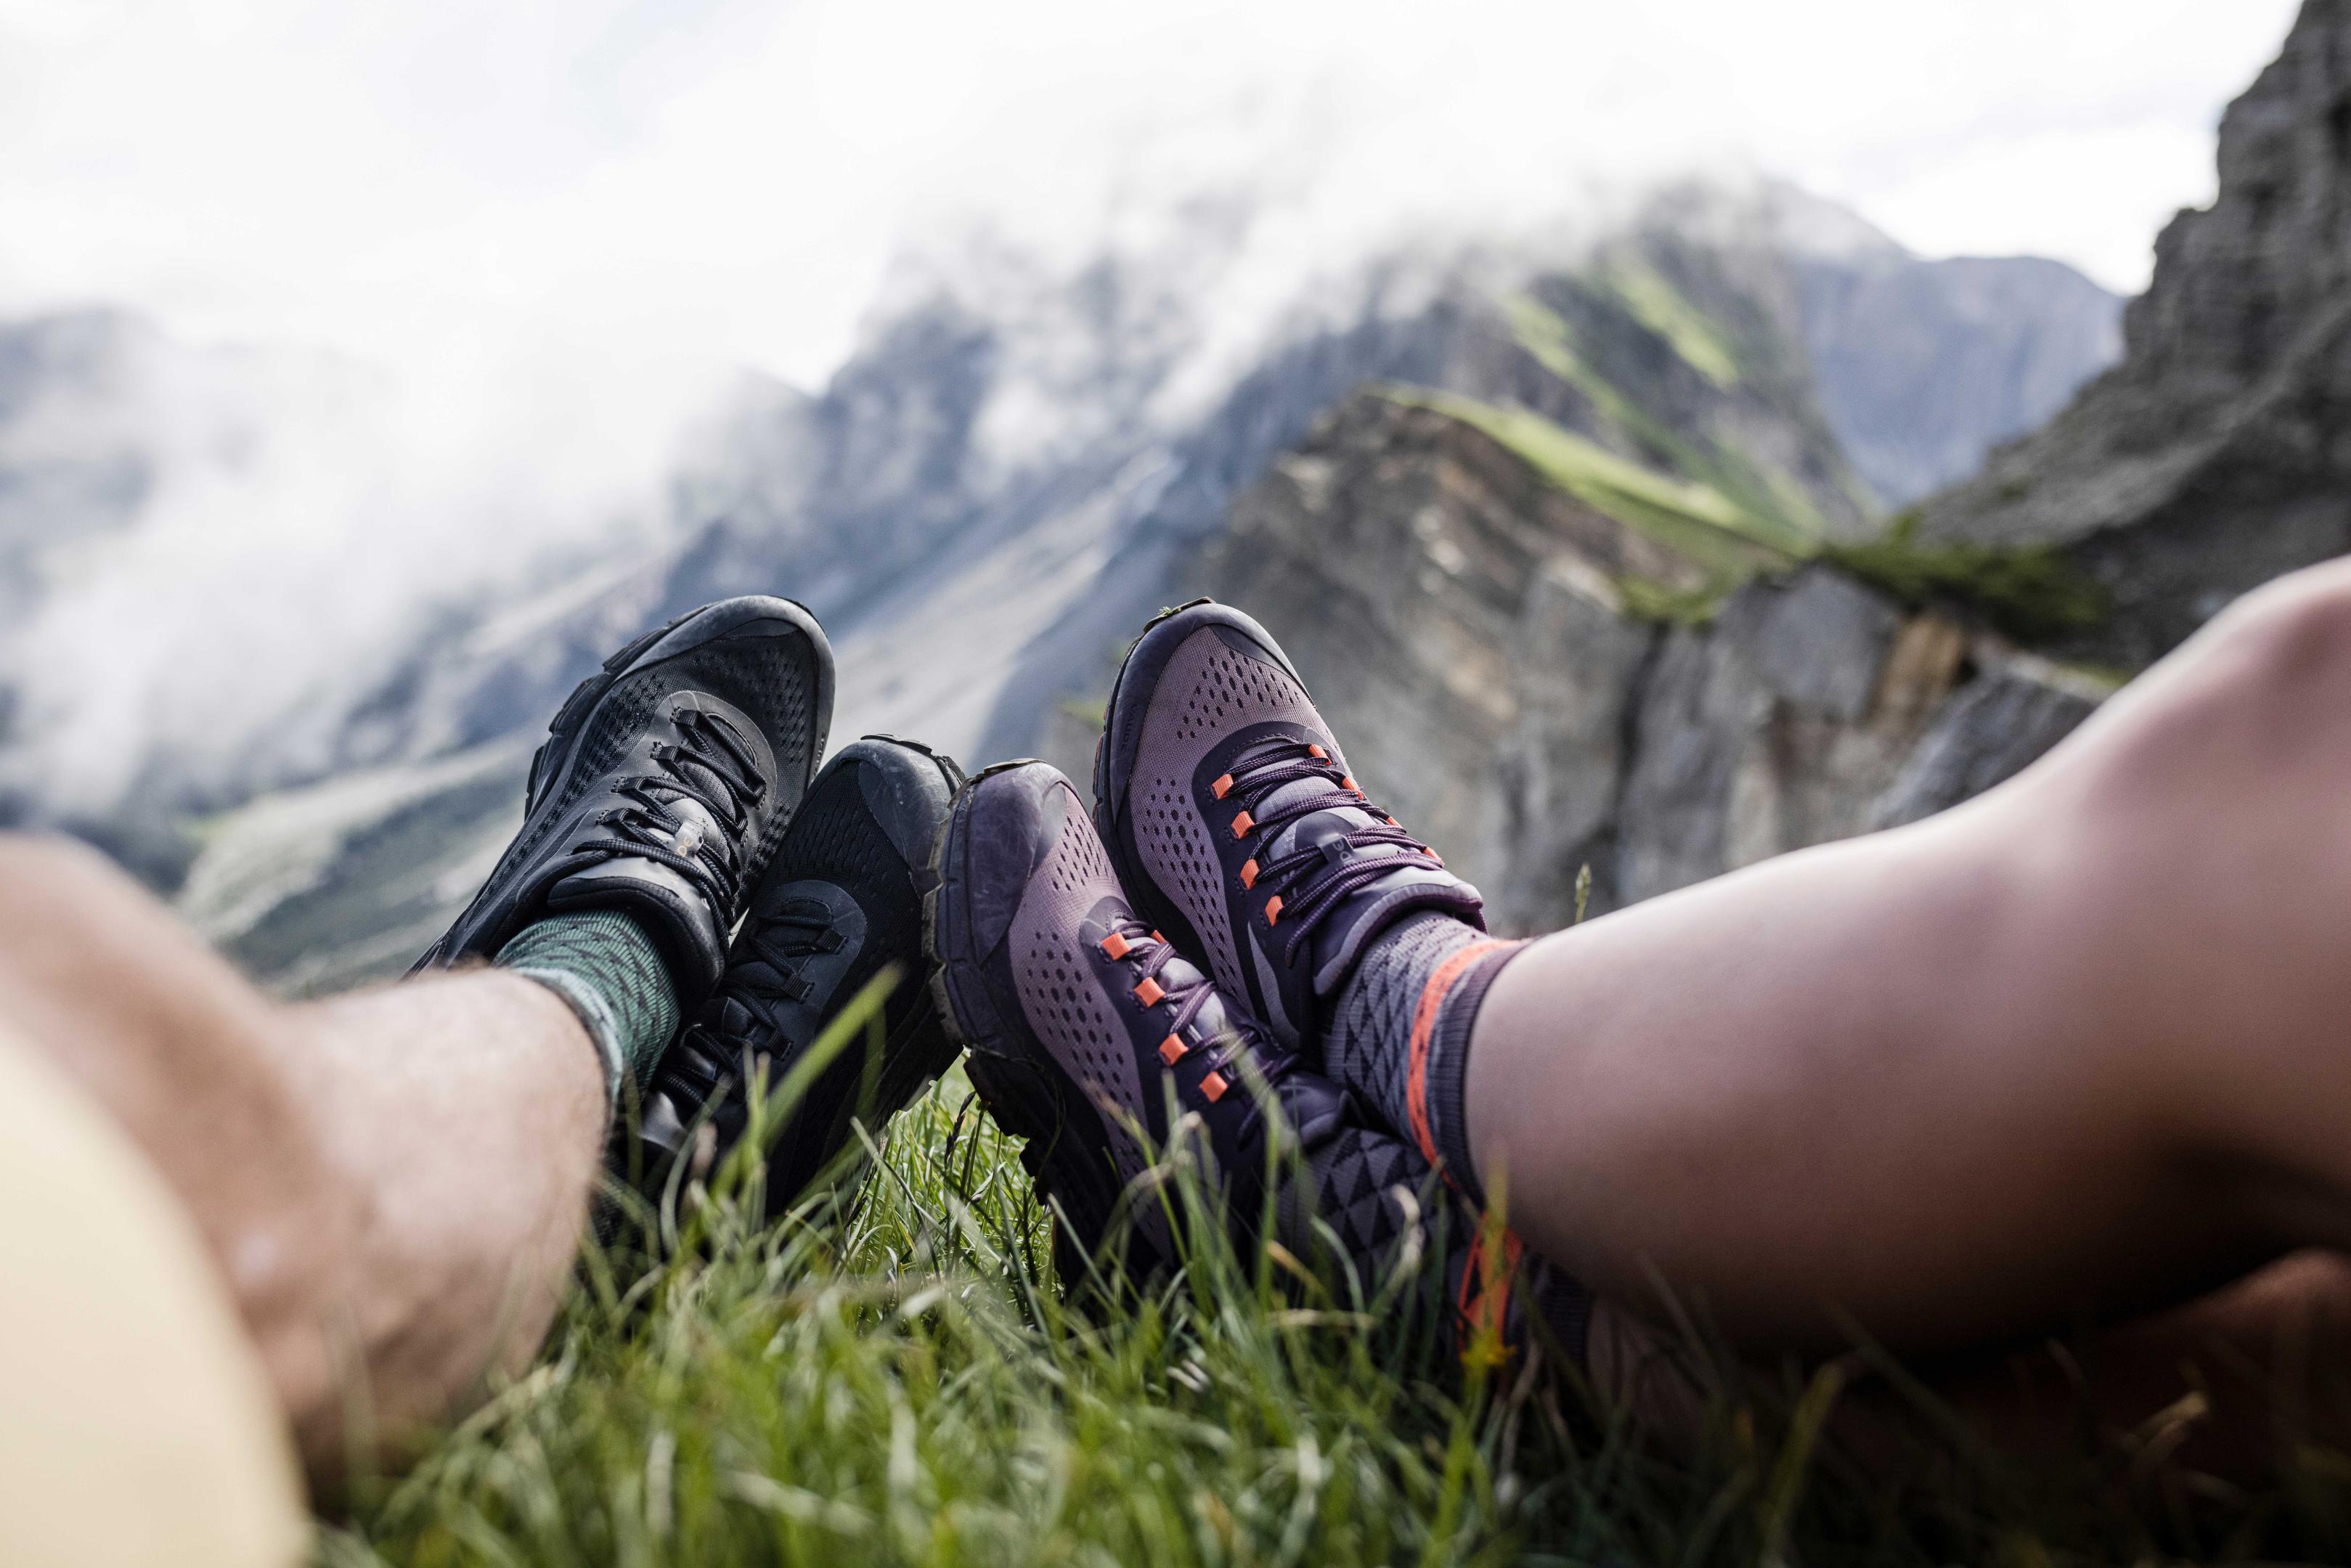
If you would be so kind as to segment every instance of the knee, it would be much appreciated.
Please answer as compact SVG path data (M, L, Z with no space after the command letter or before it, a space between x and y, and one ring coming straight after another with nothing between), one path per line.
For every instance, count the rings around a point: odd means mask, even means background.
M2035 774L2045 785L2034 818L2061 820L2064 837L2077 838L2100 824L2128 832L2154 819L2178 828L2183 816L2209 838L2217 804L2265 801L2261 819L2283 828L2298 802L2334 801L2335 782L2351 775L2351 559L2290 575L2241 598L2175 653L2112 700Z
M2284 576L2241 598L2215 619L2198 641L2206 644L2215 672L2230 687L2226 695L2248 701L2283 703L2334 699L2351 690L2351 559Z
M2113 706L2116 729L2132 742L2118 748L2131 771L2147 780L2185 777L2208 787L2245 769L2275 780L2286 769L2351 767L2351 560L2290 575L2243 597Z

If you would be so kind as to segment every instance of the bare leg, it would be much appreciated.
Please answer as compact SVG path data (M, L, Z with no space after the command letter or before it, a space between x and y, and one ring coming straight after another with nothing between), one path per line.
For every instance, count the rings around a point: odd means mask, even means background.
M2189 1301L2304 1246L2351 1243L2351 563L2292 577L2252 597L2115 702L2042 765L1979 801L1912 829L1790 856L1546 939L1503 973L1481 1011L1468 1069L1468 1124L1482 1171L1507 1169L1512 1218L1529 1242L1624 1302L1646 1301L1657 1276L1696 1294L1739 1341L1776 1349L1841 1348L1844 1311L1896 1350L1930 1352L2125 1318Z
M385 1437L454 1411L493 1367L527 1358L545 1333L574 1254L599 1155L605 1102L596 1052L568 1007L537 984L488 971L298 1007L278 1006L255 990L139 889L92 853L61 842L0 836L0 1015L82 1084L127 1129L189 1210L231 1290L316 1476L335 1471L355 1416Z

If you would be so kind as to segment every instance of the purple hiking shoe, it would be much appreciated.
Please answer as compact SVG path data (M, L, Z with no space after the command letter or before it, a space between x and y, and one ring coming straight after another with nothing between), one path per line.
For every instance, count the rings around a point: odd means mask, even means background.
M1062 774L1041 762L1014 762L981 772L956 798L937 846L929 930L941 1010L967 1049L966 1070L1000 1126L1027 1142L1022 1161L1038 1186L1061 1209L1056 1248L1066 1278L1079 1278L1123 1211L1134 1216L1126 1267L1144 1279L1176 1259L1169 1207L1139 1184L1156 1152L1171 1145L1170 1104L1212 1157L1233 1218L1250 1225L1261 1211L1272 1107L1301 1147L1325 1143L1342 1122L1347 1103L1336 1086L1305 1072L1130 907L1077 792Z
M1479 894L1365 795L1348 771L1343 753L1279 644L1253 619L1229 607L1202 599L1155 617L1126 656L1110 702L1094 768L1095 820L1117 873L1142 915L1168 935L1291 1049L1318 1051L1327 1009L1367 943L1405 914L1433 909L1483 928Z
M1207 1147L1225 1192L1219 1221L1244 1256L1256 1246L1271 1176L1273 1239L1359 1306L1376 1306L1382 1331L1429 1336L1446 1355L1553 1351L1573 1364L1581 1362L1589 1298L1574 1282L1482 1229L1479 1217L1440 1181L1417 1148L1369 1120L1340 1087L1308 1071L1131 907L1074 788L1049 765L1021 761L984 771L958 794L939 840L928 923L939 1009L967 1050L966 1070L998 1124L1025 1142L1023 1166L1057 1210L1056 1260L1064 1281L1080 1281L1123 1214L1133 1216L1123 1263L1141 1281L1178 1259L1172 1213L1144 1181L1150 1153L1178 1136Z

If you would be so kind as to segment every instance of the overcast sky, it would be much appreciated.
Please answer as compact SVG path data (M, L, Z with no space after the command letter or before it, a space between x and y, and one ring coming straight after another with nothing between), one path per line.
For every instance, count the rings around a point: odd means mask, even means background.
M2217 115L2276 49L2294 0L1226 0L1111 5L1091 0L0 0L0 313L90 300L140 305L191 338L311 341L380 354L489 331L750 362L809 382L836 363L894 246L974 215L1041 244L1081 249L1168 194L1249 183L1312 214L1298 232L1334 249L1440 221L1506 225L1573 208L1587 183L1698 169L1762 169L1846 201L1919 252L2056 255L2123 291L2144 286L2153 233L2176 207L2210 199Z

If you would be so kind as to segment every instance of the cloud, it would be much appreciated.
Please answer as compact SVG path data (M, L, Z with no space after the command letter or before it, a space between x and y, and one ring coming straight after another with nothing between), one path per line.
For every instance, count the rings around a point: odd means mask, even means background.
M148 747L204 756L213 771L324 758L340 704L437 601L524 580L551 553L649 542L677 432L745 364L811 386L836 367L911 254L953 270L975 231L1046 271L1106 250L1152 258L1157 287L1200 289L1178 390L1207 396L1316 280L1375 249L1464 235L1506 239L1590 215L1632 185L1680 172L1778 172L1854 204L1921 251L2054 253L2126 289L2143 282L2153 231L2175 206L2210 194L2212 123L2283 35L2294 0L1687 0L1664 6L1580 0L1211 0L1105 6L1095 0L424 0L372 7L306 0L0 0L0 317L87 303L133 308L195 350L171 385L183 402L140 527L89 550L9 657L50 790L105 801L131 787ZM1050 447L1052 402L1007 399L992 416L1005 441ZM1190 258L1187 234L1215 234L1220 210L1247 232ZM186 436L227 423L246 433L230 443ZM1050 384L1051 343L1031 350Z
M726 0L417 0L395 8L271 0L0 0L0 308L78 297L138 303L193 335L309 339L369 352L397 351L423 335L527 328L758 362L805 382L838 361L888 259L906 235L947 217L984 214L1040 242L1088 246L1163 194L1245 178L1285 183L1335 237L1441 214L1483 220L1573 204L1581 180L1750 162L1846 200L1928 251L2035 250L2071 258L2119 287L2142 283L2154 225L2210 190L2210 126L2283 34L2293 0L1805 0L1624 5L1613 0L1228 0L1106 6L1081 0L869 0L789 5Z

